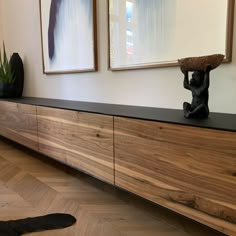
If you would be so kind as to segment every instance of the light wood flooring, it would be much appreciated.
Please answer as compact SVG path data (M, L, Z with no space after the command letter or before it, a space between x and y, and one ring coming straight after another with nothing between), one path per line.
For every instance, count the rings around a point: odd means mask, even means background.
M62 230L46 231L27 235L68 236L175 236L220 236L221 234L197 223L183 217L163 208L131 194L95 179L79 171L75 171L36 153L11 142L0 137L0 219L5 220L23 218L58 212L73 214L77 219L77 223L73 226Z

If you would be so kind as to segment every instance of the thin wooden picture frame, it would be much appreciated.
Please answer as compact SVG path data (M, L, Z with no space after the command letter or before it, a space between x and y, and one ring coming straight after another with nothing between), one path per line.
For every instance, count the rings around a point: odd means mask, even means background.
M57 0L39 0L40 22L43 69L43 73L48 74L66 74L75 73L94 72L98 70L97 39L97 23L96 4L96 0L88 0L84 1L80 0L67 1Z
M114 6L114 0L107 0L108 23L108 69L113 71L130 70L152 68L171 67L178 66L177 59L182 58L181 56L173 59L174 60L162 61L158 62L144 63L126 65L117 65L113 63L114 59L114 52L112 52L112 48L119 48L120 45L115 45L112 41L113 36L111 34L112 29L111 26L112 22L112 18L111 13L111 3L113 3L113 10L115 13ZM223 0L227 1L226 18L225 22L226 26L225 33L225 37L224 41L225 45L223 45L225 50L223 54L225 54L224 63L232 62L233 39L234 16L234 12L235 0ZM123 2L127 5L127 2L134 2L137 0L119 0L119 2ZM207 53L203 53L194 56L198 56L207 55ZM119 8L117 11L119 15L121 10L122 11L121 7L117 7ZM116 34L115 38L119 38L119 35ZM125 46L120 43L122 48ZM172 3L169 4L173 4L173 1L168 0ZM192 56L194 55L188 55L185 57ZM123 27L119 25L118 28ZM154 0L157 2L160 0ZM221 53L217 51L216 53ZM163 1L167 2L164 0ZM124 6L123 9L124 11Z

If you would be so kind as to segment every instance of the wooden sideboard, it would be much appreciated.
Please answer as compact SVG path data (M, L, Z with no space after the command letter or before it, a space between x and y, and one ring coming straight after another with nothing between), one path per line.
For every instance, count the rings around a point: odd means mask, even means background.
M1 135L12 140L32 149L38 151L38 142L37 127L36 110L36 106L29 105L25 104L15 103L4 101L0 101L0 135Z
M109 116L74 111L43 107L37 107L38 130L39 144L39 152L44 154L71 166L86 172L110 183L114 184L114 169L113 146L113 118Z
M0 100L0 135L4 136L68 165L85 172L104 181L108 182L204 224L228 235L236 235L236 115L220 114L213 114L208 120L196 121L183 119L181 111L170 111L163 109L145 108L106 104L84 103L45 99L24 98L26 99Z
M230 132L212 130L178 125L124 118L115 118L115 123L114 127L115 135L115 184L118 186L166 207L218 230L227 233L234 232L236 228L236 137L236 133Z

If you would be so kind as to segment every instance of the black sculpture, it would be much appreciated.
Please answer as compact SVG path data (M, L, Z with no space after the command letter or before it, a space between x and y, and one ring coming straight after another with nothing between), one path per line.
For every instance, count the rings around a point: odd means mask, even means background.
M184 74L184 87L192 92L192 103L190 104L186 102L183 103L184 115L187 118L207 118L209 114L209 110L208 105L209 94L208 90L210 82L210 74L211 67L209 64L206 71L195 71L193 72L191 80L189 82L189 72L187 71L181 70Z
M192 92L192 100L191 104L186 102L183 103L184 115L187 118L196 118L200 119L207 118L209 114L208 99L209 101L209 93L208 91L210 83L210 71L214 69L220 65L224 59L224 55L220 54L214 54L214 55L199 57L193 57L181 59L178 60L180 68L184 75L184 87ZM189 71L193 72L192 77L189 82Z
M24 69L22 60L18 53L13 53L10 59L10 65L15 77L15 81L14 81L11 95L8 97L21 97L23 92L24 80Z

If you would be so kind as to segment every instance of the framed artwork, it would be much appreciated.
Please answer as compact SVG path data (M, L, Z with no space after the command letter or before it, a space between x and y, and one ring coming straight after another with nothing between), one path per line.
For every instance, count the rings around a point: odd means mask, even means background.
M97 71L97 53L96 30L96 0L39 0L40 8L41 31L42 45L43 67L44 73L48 74L71 73L93 71Z
M108 26L109 36L109 66L110 70L122 70L143 68L177 66L177 59L188 57L201 56L213 54L221 54L225 55L224 61L231 62L232 52L233 23L234 9L234 0L108 0L108 18L109 22Z

